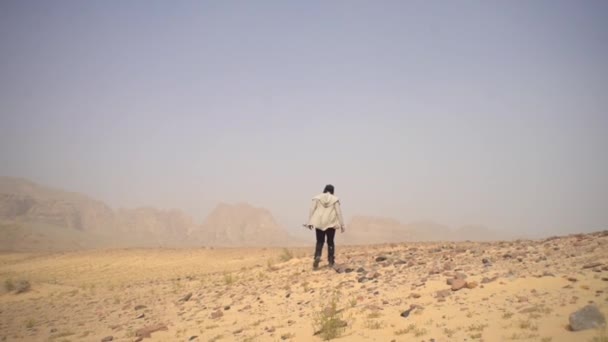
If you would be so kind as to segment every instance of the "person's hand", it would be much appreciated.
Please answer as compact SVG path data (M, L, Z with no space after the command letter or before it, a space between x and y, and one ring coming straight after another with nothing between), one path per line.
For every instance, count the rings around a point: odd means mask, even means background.
M344 233L345 232L345 228L346 227L342 226L341 226L340 230L341 228L341 233Z
M313 228L313 226L311 225L309 225L307 226L309 230L312 230Z

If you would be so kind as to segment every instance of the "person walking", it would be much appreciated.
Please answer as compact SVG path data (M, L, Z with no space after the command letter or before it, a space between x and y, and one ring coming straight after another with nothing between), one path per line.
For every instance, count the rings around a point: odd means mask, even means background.
M338 197L334 195L334 186L330 184L325 186L323 193L316 196L312 199L312 203L309 214L309 219L306 225L310 230L314 229L316 233L316 243L314 256L313 269L318 269L322 254L323 246L327 237L328 259L329 267L333 267L335 262L335 248L334 239L337 228L344 234L345 228L343 218L340 206L340 201Z

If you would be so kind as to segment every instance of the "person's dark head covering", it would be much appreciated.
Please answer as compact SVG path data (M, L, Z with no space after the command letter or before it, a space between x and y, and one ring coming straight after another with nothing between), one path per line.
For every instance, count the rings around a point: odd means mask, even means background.
M333 195L334 193L334 186L330 184L329 184L327 185L326 185L323 191L323 193L329 193Z

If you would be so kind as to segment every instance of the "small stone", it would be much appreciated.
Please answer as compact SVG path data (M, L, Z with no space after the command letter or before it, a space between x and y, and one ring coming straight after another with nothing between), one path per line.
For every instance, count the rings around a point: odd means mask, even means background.
M188 340L191 341L192 341L199 338L198 337L197 335L196 335L191 336Z
M481 281L482 284L485 284L490 283L497 280L499 278L495 277L489 278L488 277L484 277Z
M410 313L415 309L413 308L409 308L411 309L408 309L404 311L400 314L400 316L405 318L409 317Z
M421 297L422 296L418 293L411 293L410 296L412 298L417 299Z
M192 297L192 293L191 292L187 294L178 300L181 302L186 302Z
M113 336L107 336L102 339L101 338L101 342L108 342L113 341Z
M476 288L478 285L478 283L474 281L470 281L472 282L467 282L466 285L467 288L470 289Z
M465 287L466 285L466 281L463 279L454 279L453 283L452 281L451 290L453 291L457 291Z
M148 307L144 305L136 305L134 308L134 310L137 310L135 311L145 309Z
M224 310L230 310L231 306L230 305L226 305L224 308Z
M136 318L136 319L140 319L145 317L145 315L146 314L143 313L139 314Z
M382 262L388 259L387 258L386 256L379 256L377 257L376 257L375 261L378 262Z
M605 325L606 321L605 317L599 310L595 305L587 305L581 309L571 314L569 318L570 327L572 331L577 331L597 328Z
M164 324L156 324L158 325L149 326L139 329L135 332L135 335L143 340L143 338L150 338L152 333L155 332L163 330L163 331L167 331L168 327Z
M29 281L25 280L21 280L17 282L15 286L15 293L18 294L24 293L27 292L31 289L31 285Z
M218 319L220 318L224 315L222 311L218 310L215 310L217 311L212 312L210 316L211 319Z
M567 280L573 282L579 281L578 280L578 279L574 277L567 277Z
M436 292L436 297L441 299L451 295L451 290L447 289L445 290L440 290Z
M586 264L581 268L585 269L594 268L600 266L604 265L603 264L603 263L598 262L594 262L592 263Z

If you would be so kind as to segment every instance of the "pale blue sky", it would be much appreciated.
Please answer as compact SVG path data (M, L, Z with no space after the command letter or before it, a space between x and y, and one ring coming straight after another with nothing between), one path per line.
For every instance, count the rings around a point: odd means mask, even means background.
M606 229L608 225L608 1L160 1L5 1L0 2L0 173L88 194L116 207L148 205L181 208L201 220L218 201L243 201L268 208L290 231L305 219L310 198L329 182L334 183L347 217L358 214L392 217L403 221L432 220L453 226L472 223L519 232L549 233Z

